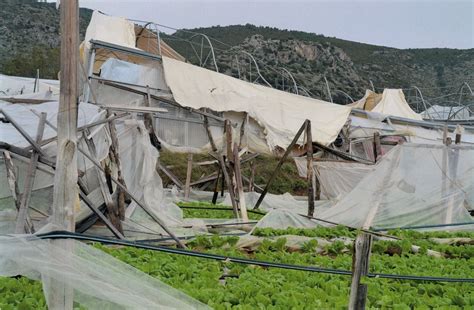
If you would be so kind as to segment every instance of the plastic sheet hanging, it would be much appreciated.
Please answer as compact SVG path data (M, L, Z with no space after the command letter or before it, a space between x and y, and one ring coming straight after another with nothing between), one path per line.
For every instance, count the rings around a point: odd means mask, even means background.
M386 154L373 171L367 174L352 191L343 198L332 208L320 214L321 218L356 227L372 227L380 229L386 228L428 225L439 225L455 223L473 223L473 225L452 227L452 229L474 229L474 221L466 209L472 209L474 201L474 148L465 146L424 145L412 144L407 143L396 147ZM442 226L443 231L451 228Z
M73 289L74 295L73 300L88 309L210 309L207 306L179 291L119 260L89 245L73 240L43 240L30 236L18 235L16 236L0 236L0 276L12 276L21 275L43 282L43 289L49 308L53 306L51 299L53 293L51 284L55 282L55 287L67 287ZM60 309L65 309L65 303L61 304L53 304ZM66 250L61 246L66 244L70 250Z

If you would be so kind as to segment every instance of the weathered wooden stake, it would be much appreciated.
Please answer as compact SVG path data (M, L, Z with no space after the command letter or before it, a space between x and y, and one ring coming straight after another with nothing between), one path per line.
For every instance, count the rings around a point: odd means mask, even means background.
M31 197L31 193L33 189L39 155L40 154L33 149L25 180L24 189L21 199L20 207L18 211L15 228L15 233L20 234L25 232L30 233L34 233L34 228L32 223L28 218L28 210L29 202ZM36 139L35 141L38 145L41 141L43 136L45 125L46 117L46 113L42 112L38 125Z
M254 182L255 176L256 166L254 161L250 161L250 177L248 183L248 190L249 192L253 192L255 190L254 186Z
M111 222L115 227L119 231L123 234L122 226L119 215L118 206L114 202L107 185L105 177L101 170L96 167L95 170L98 178L99 184L105 204L107 208L108 216ZM94 159L97 160L96 156L97 156L96 148L92 139L88 139L89 134L90 136L89 130L86 129L83 133L83 138L88 148L89 152Z
M187 170L185 188L184 195L185 195L184 199L187 201L189 198L190 191L190 187L192 172L193 155L192 153L188 153L187 160Z
M312 141L311 122L307 120L306 125L306 134L307 142L306 140L307 162L307 171L308 193L308 210L307 215L311 217L314 215L314 207L315 209L314 200L314 194L315 182L313 164L313 146Z
M248 221L248 217L245 198L244 194L242 178L241 171L240 163L240 159L238 145L237 143L234 143L233 156L234 154L234 165L235 173L236 185L238 196L240 211L242 220L245 221L243 222Z
M111 145L110 149L109 156L112 162L116 164L117 170L117 179L122 185L126 187L125 181L123 175L121 162L119 154L119 143L114 120L111 120L108 124L109 131L111 136ZM117 189L117 194L118 215L120 220L125 220L125 201L126 197L125 192L118 187ZM108 110L106 114L109 114Z
M147 130L149 134L151 144L157 149L160 150L161 147L155 131L153 121L153 117L152 113L144 113L144 123ZM145 106L150 108L151 104L151 98L149 86L147 84L146 89Z
M367 284L361 284L361 279L368 275L372 238L372 234L360 233L356 238L354 242L354 250L352 264L352 278L350 295L349 304L349 310L354 310L365 309L366 298L367 294Z
M78 97L78 75L77 71L79 51L79 15L78 0L61 1L60 8L61 49L60 60L60 96L57 120L58 135L57 144L56 170L54 181L53 208L52 222L57 226L69 231L74 231L75 227L74 207L79 200L77 184L78 177L77 164L77 119ZM73 308L73 289L56 280L52 279L48 307L52 309L64 309L68 310ZM53 242L58 246L73 251L71 240L58 240ZM68 264L68 257L60 257L64 262Z
M158 216L138 199L124 186L115 178L111 175L111 180L127 194L134 202L158 224L159 224L162 229L176 242L178 246L182 248L187 248L181 241L167 226ZM96 167L101 171L105 173L104 169L103 169L98 161L92 156L87 152L82 149L83 148L78 147L78 150Z
M374 135L374 142L373 146L374 156L374 162L376 163L378 159L382 154L382 150L381 143L380 134L379 132L375 132Z
M266 185L258 200L253 209L258 209L260 205L268 191L270 186L286 158L287 158L293 147L296 143L303 132L306 128L306 126L309 121L310 120L306 120L298 131L288 147L287 148L284 154L280 159L276 167Z
M214 189L213 193L212 204L216 204L219 190L219 185L221 170L221 169L219 166L217 173L217 178L215 180Z
M7 179L12 196L14 200L17 211L20 209L20 194L17 179L14 165L9 151L3 151L4 158L7 176Z

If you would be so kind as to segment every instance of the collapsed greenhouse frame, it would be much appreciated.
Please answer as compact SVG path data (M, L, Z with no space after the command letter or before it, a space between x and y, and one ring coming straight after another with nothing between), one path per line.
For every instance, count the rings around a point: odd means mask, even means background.
M129 121L127 125L137 130L134 137L148 143L143 148L144 156L155 156L156 149L162 140L154 125L164 119L177 119L166 115L167 107L175 107L200 116L201 120L193 121L202 127L208 139L213 164L218 166L216 176L204 176L205 182L218 184L220 175L227 185L236 220L229 223L210 223L209 225L229 224L244 227L256 223L250 223L246 217L246 208L252 206L245 201L253 193L244 193L243 180L240 169L240 164L258 156L257 152L251 153L240 143L246 131L243 124L249 123L248 114L243 117L241 123L224 119L218 111L205 111L181 105L168 96L159 96L150 92L163 90L148 86L93 77L95 49L106 49L138 57L143 57L156 61L161 61L161 57L138 50L124 47L101 41L90 41L92 48L84 85L84 104L90 104L90 97L97 97L96 90L91 89L91 84L95 82L143 97L146 106L125 106L100 104L95 98L93 104L100 106L105 112L98 118L81 126L82 138L77 150L92 164L84 167L93 171L98 180L97 188L105 203L100 206L86 195L89 184L78 184L82 201L94 214L104 222L114 236L120 239L125 237L120 223L126 216L125 205L129 200L135 204L133 209L141 209L169 235L179 245L184 246L180 239L161 217L167 213L166 209L150 210L148 205L143 202L144 197L140 198L126 187L123 179L119 146L123 142L119 137L115 123L130 114L140 114ZM279 224L286 225L284 221L290 219L290 223L304 227L313 227L317 223L330 222L333 217L313 219L316 203L316 217L329 211L318 202L323 181L317 167L319 163L332 162L343 159L343 163L377 166L374 162L384 163L386 156L394 153L393 148L399 151L401 147L393 147L401 141L381 140L379 131L358 139L367 145L372 145L364 152L373 156L362 158L343 150L317 142L312 139L311 125L318 124L310 119L301 124L295 135L290 137L292 141L286 145L279 145L277 153L282 154L280 164L291 153L306 156L306 173L302 172L308 182L308 198L303 207L308 212L302 212L300 207L297 214L288 209L276 210L276 218L283 221ZM49 174L53 173L54 163L50 156L43 151L41 134L45 126L54 130L55 125L46 119L46 115L40 113L37 140L33 139L6 111L1 110L6 122L12 124L30 144L26 149L5 143L0 146L6 151L4 158L8 163L10 153L30 161L30 171L26 178L34 181L35 166L39 163ZM28 214L28 189L20 201L18 185L15 186L14 169L7 169L8 179L19 212L16 218L15 231L33 232ZM445 130L443 139L438 147L465 152L472 152L472 147L449 146L448 130L457 129L453 126L388 116L383 119L390 125L420 126L426 128L441 128ZM441 173L449 176L445 179L444 192L448 188L453 191L458 203L454 208L459 211L466 203L465 196L459 198L459 193L450 182L458 184L456 180L452 181L452 174L441 169ZM184 184L165 167L159 164L159 168L172 178L176 184L184 190L184 196L189 199L192 180L188 176ZM110 162L115 161L113 173L107 172L97 156L101 151L108 156ZM94 141L101 130L99 126L108 127L107 133L110 137L110 145L105 144L106 150L98 141L107 138L101 137ZM222 141L217 144L211 132L210 125L226 131L222 135ZM352 225L340 221L336 223L360 228L371 234L378 234L371 230L372 224L366 222L362 225ZM272 179L271 178L253 206L257 209L264 199ZM457 145L468 135L457 130L454 140ZM406 193L412 191L409 185L398 182ZM351 110L355 114L372 115L362 110ZM258 188L252 181L252 175L247 179L250 187ZM444 220L441 225L460 224ZM192 158L188 163L188 170L192 169ZM110 181L116 185L115 190L109 185ZM217 191L215 187L213 194L214 203ZM160 102L158 106L153 106L152 101ZM464 190L472 185L461 185ZM342 136L343 143L350 139ZM377 126L384 127L385 123L380 122ZM102 212L107 209L108 218ZM370 176L362 175L359 180ZM314 158L313 152L320 154ZM375 216L374 211L370 211L371 216ZM388 134L383 137L397 136ZM122 112L116 116L113 112ZM469 126L464 130L473 130ZM183 123L191 122L188 118ZM304 147L293 147L297 144ZM54 135L49 141L54 141ZM293 217L301 218L295 221ZM473 223L463 223L469 226ZM326 158L320 156L325 153ZM358 184L351 184L354 188ZM220 153L217 146L222 149ZM471 171L467 166L466 171ZM448 162L442 162L448 166ZM32 183L28 186L32 189Z

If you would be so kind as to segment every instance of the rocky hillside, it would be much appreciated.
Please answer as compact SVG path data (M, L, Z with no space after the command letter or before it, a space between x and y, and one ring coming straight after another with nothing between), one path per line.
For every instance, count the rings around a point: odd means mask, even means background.
M400 88L419 87L426 98L432 98L432 103L440 103L433 98L458 91L463 82L474 83L474 49L463 50L434 48L430 49L398 49L349 41L306 32L282 30L274 28L249 25L232 26L191 29L193 31L203 33L218 40L212 42L216 52L216 57L220 70L236 76L248 73L248 62L240 50L245 50L253 54L265 79L275 87L282 88L282 67L290 71L298 84L317 97L328 100L324 76L326 76L335 102L345 103L348 99L342 92L349 94L354 99L360 97L366 88L371 88L370 80L377 90L387 87ZM188 42L181 42L180 39L190 39L192 35L185 32L177 32L170 37L168 42L192 62L198 62L196 55ZM195 49L199 48L200 38L193 38ZM415 91L406 91L406 97L416 96ZM237 68L236 55L241 66ZM285 76L285 84L291 82ZM211 68L209 59L205 64ZM255 71L251 79L255 80ZM454 96L450 100L459 100Z
M2 0L0 12L0 73L24 76L35 76L38 68L42 78L57 78L57 74L59 70L59 48L60 44L59 15L59 10L56 9L55 3L37 3L33 1L24 0L20 1L8 0ZM80 33L82 39L92 14L92 10L80 8Z
M433 98L458 91L462 83L467 81L474 87L474 49L465 50L449 49L398 49L355 42L310 33L249 25L232 26L191 29L217 39L212 41L216 54L219 71L254 82L257 77L256 67L242 50L253 54L264 79L260 78L256 82L263 84L267 82L277 88L295 92L293 82L283 69L290 71L298 86L298 92L302 94L308 93L315 97L329 100L328 93L324 78L328 81L334 102L343 103L350 101L347 95L355 99L361 97L366 89L371 87L371 80L377 90L386 87L395 87L408 88L414 85L422 89L424 96L433 103L447 103L458 101L459 96L443 97L441 102ZM25 76L34 76L38 68L42 78L56 78L59 67L59 12L53 3L37 3L33 0L3 0L0 12L0 73ZM201 39L188 32L179 31L163 38L191 62L199 65L198 57ZM80 9L80 32L83 37L92 12L88 9ZM412 90L406 92L407 98L413 99L416 93ZM208 57L205 67L214 68ZM464 103L473 98L464 96ZM194 45L190 46L189 39ZM203 52L205 58L206 48Z

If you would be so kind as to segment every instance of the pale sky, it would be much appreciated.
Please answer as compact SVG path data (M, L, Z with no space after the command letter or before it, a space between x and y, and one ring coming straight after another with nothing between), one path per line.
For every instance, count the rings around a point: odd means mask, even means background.
M127 0L79 0L80 6L99 10L107 14L155 22L176 28L191 28L218 25L250 24L311 32L355 41L400 48L427 48L431 47L474 48L474 0L351 0L307 0L283 1L261 0L257 1L215 0Z

